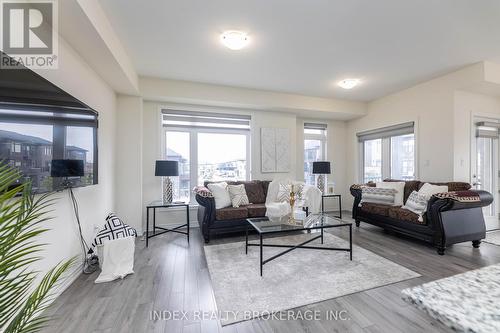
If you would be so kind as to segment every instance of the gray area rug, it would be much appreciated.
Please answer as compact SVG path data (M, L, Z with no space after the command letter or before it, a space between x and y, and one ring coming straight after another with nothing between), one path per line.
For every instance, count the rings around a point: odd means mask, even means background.
M264 265L263 278L259 273L259 247L249 247L248 255L245 255L245 242L231 243L205 246L204 249L215 295L218 311L229 315L221 315L221 322L223 326L255 317L298 307L420 276L421 275L358 246L353 246L353 261L349 261L349 252L297 249ZM265 239L264 243L275 244L297 244L311 237L310 233ZM348 242L325 232L325 246L336 247L349 247ZM264 251L264 260L284 249L266 247ZM318 239L309 245L320 246Z
M491 232L487 232L486 234L486 238L484 240L484 242L500 246L500 231L495 231Z
M481 333L500 333L500 264L497 264L431 282L415 287L403 290L404 299L427 313L434 318L458 332Z

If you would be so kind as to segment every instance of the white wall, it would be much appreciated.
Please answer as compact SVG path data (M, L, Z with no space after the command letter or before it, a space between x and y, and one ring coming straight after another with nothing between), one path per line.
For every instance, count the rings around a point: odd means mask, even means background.
M143 158L142 154L143 148L143 102L142 98L138 97L118 95L117 102L117 138L116 155L117 167L115 171L116 191L116 212L118 216L123 217L125 223L139 230L142 230L142 207L143 197L142 188Z
M103 224L107 214L114 209L115 135L116 102L114 92L103 81L79 56L64 40L59 39L59 68L55 70L39 70L38 73L65 91L79 99L99 112L98 146L99 166L99 184L74 190L80 207L80 216L84 235L87 241L92 240L94 226ZM43 259L33 267L43 273L61 261L81 254L81 250L76 221L67 191L56 194L59 199L54 207L53 219L43 225L51 230L41 237L41 242L48 244L43 254ZM79 266L73 268L78 272Z

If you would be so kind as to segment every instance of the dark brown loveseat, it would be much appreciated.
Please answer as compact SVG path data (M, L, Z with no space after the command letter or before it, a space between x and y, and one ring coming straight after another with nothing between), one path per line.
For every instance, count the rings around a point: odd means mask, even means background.
M481 240L485 238L485 226L482 208L492 203L493 199L492 195L485 191L471 191L470 193L477 196L477 200L469 202L462 202L448 198L438 198L434 196L429 200L426 212L423 217L423 221L418 221L418 215L399 206L370 203L364 203L359 207L362 191L360 186L375 186L373 183L351 186L350 191L354 198L352 215L357 227L363 221L389 230L425 241L434 245L440 255L444 254L446 247L452 244L468 241L472 241L473 247L479 247ZM461 182L449 182L445 183L430 183L437 185L447 185L449 192L456 191L467 191L471 188L470 184ZM404 198L405 203L411 193L420 189L425 182L415 181L405 181Z
M198 212L198 219L205 242L208 243L212 235L217 234L244 231L247 223L246 219L250 217L261 217L265 216L266 210L265 204L268 188L270 181L264 181L254 180L252 181L244 181L226 182L231 185L244 184L247 195L251 204L246 206L221 208L222 209L215 209L215 201L213 197L196 194L195 199L199 203ZM205 182L205 187L211 182Z

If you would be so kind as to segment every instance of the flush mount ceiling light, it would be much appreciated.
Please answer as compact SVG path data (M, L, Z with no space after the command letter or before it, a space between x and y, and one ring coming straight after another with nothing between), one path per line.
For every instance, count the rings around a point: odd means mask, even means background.
M250 40L247 34L243 32L239 31L227 31L223 33L222 33L220 39L221 37L221 42L228 48L232 50L240 50L242 49L249 44Z
M360 80L358 79L344 79L337 84L344 89L351 89L357 86L360 82Z

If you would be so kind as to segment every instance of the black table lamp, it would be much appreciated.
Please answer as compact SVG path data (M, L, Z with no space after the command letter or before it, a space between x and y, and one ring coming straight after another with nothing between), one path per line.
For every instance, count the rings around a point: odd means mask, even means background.
M163 202L166 204L172 203L173 197L173 185L170 179L171 176L178 176L179 174L178 165L178 161L161 160L157 160L155 167L155 176L160 176L164 177L163 180Z
M330 162L328 161L316 161L318 162L313 162L313 169L312 173L314 174L318 174L317 181L317 187L322 191L320 192L324 193L325 185L325 174L329 174L331 173Z

